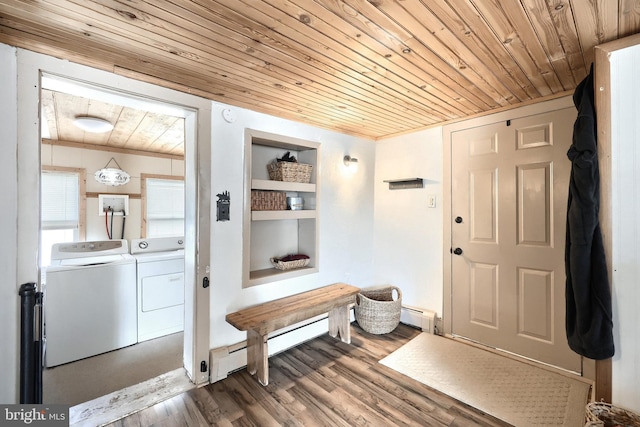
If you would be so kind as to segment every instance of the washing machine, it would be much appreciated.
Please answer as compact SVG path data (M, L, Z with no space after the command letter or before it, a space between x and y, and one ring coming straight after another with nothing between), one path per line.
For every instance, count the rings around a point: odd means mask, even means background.
M131 241L131 254L136 259L137 267L137 309L138 323L137 338L140 342L182 331L184 326L184 237L160 237L158 238L136 239Z
M43 276L45 336L45 366L50 367L74 361L131 345L137 343L137 326L136 261L129 253L129 248L126 240L88 241L86 242L60 243L52 245L51 265L47 267Z

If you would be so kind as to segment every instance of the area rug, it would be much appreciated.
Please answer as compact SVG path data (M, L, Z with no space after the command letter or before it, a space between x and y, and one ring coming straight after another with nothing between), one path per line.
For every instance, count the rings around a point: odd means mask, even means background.
M501 355L451 339L426 333L422 333L403 346L380 361L380 363L458 400L515 426L555 426L576 427L585 425L585 408L589 395L590 385L583 381Z

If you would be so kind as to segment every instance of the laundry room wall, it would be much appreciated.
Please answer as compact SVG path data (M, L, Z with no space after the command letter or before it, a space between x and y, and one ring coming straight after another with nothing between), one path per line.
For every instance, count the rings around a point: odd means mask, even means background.
M141 190L141 174L152 174L184 177L184 161L176 159L120 153L71 147L60 145L42 144L41 155L42 166L51 166L77 168L84 168L86 172L86 192L102 194L129 194L129 209L126 220L124 238L128 240L141 238L141 221L142 217L140 196ZM86 199L86 241L107 240L105 217L99 215L98 197L93 196ZM129 183L119 186L110 186L99 183L94 179L94 173L105 166L113 157L121 168L131 175ZM114 231L113 238L120 238L122 227L122 217L115 214L113 227Z

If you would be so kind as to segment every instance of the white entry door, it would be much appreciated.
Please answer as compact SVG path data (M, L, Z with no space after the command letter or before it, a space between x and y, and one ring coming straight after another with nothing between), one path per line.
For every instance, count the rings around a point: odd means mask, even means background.
M564 250L567 197L570 166L566 153L571 143L573 125L576 115L575 109L567 108L547 113L459 131L451 133L452 161L452 273L452 333L486 345L576 372L581 372L581 358L567 347L565 331L565 293Z

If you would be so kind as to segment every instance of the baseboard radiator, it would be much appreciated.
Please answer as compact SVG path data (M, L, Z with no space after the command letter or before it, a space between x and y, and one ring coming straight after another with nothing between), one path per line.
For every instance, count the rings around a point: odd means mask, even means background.
M435 312L416 307L406 306L402 306L400 321L405 324L413 326L425 332L432 334L437 334L437 317Z

